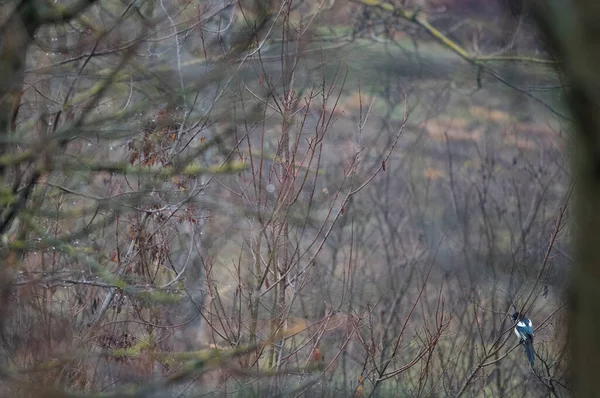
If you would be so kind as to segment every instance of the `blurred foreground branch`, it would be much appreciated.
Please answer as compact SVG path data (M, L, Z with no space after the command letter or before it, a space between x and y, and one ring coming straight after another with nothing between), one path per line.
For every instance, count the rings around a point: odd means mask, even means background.
M477 80L478 88L481 88L481 76L483 72L487 73L492 78L532 99L542 105L556 115L567 120L567 116L540 98L529 91L520 87L504 77L490 66L492 63L511 62L516 62L530 64L555 65L554 61L550 59L546 59L529 56L479 56L471 54L463 47L441 31L435 27L429 22L426 14L419 9L411 11L388 2L376 0L350 0L353 2L368 7L376 8L414 24L429 34L437 42L477 68Z

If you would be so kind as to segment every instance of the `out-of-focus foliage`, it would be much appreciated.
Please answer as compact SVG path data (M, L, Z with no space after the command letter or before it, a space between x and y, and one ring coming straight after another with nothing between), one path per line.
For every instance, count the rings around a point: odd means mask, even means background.
M23 0L1 5L0 86L0 216L1 260L0 298L1 394L8 396L196 396L207 393L229 396L455 396L492 394L500 396L569 396L563 320L563 281L572 261L566 244L570 177L563 155L568 118L560 100L565 86L518 2L434 1L301 1L92 1L48 3ZM524 310L536 325L536 365L531 370L514 336L509 313Z

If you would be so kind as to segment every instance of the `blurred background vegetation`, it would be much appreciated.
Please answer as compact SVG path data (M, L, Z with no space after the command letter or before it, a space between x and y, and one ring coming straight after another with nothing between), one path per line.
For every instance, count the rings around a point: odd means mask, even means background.
M600 336L597 284L600 275L595 204L600 198L596 105L597 6L584 0L535 2L512 0L135 0L17 0L0 4L0 395L8 397L88 397L313 396L348 397L571 396L578 387L583 396L594 396ZM534 322L536 361L531 369L513 331L512 312L522 311Z

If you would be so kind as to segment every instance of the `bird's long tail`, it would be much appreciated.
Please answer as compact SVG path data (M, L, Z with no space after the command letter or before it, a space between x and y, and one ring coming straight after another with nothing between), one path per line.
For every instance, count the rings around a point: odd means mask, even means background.
M528 339L524 341L524 346L527 357L532 367L533 367L535 359L535 352L533 346L533 342Z

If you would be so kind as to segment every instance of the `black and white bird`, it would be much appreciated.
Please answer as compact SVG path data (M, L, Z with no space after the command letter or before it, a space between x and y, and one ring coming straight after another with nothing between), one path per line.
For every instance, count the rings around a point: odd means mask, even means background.
M519 312L515 312L512 316L513 321L517 322L514 329L515 333L519 339L521 344L523 344L528 360L533 368L535 357L535 352L533 346L534 336L532 324L532 321Z

